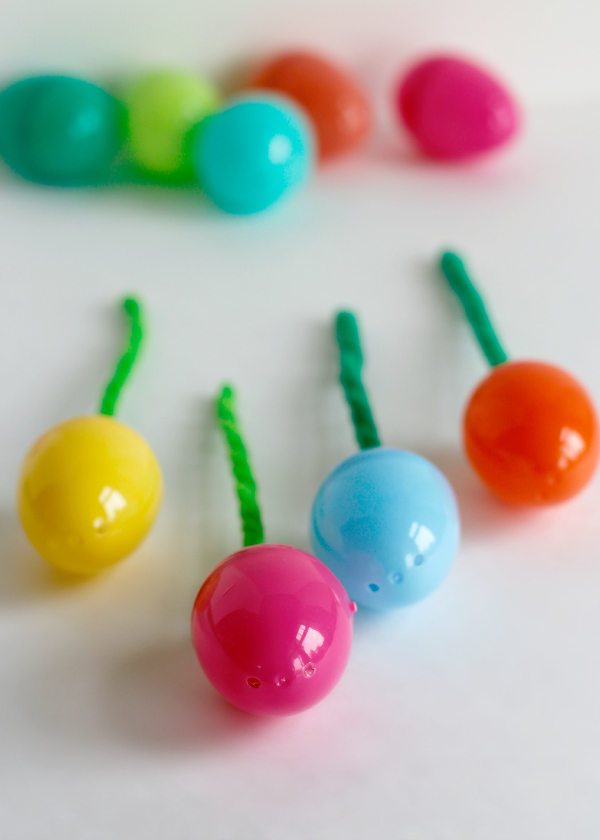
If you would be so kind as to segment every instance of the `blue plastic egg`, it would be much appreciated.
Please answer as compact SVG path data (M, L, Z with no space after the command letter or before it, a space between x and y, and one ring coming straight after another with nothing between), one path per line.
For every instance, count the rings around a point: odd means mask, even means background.
M258 212L268 207L306 180L313 166L313 141L311 129L307 121L293 105L281 97L245 98L206 118L198 125L191 138L192 162L197 179L207 194L218 207L230 213L247 214Z
M350 599L362 606L377 610L385 610L418 602L434 591L448 574L458 549L460 534L459 512L453 490L445 477L432 463L415 453L384 447L378 447L359 452L342 462L328 475L317 493L312 512L312 542L315 555L333 571L348 592Z
M41 183L59 185L75 185L96 183L105 179L122 143L123 137L123 110L117 100L101 88L82 80L64 76L41 76L21 80L11 85L0 93L0 153L9 167L25 178Z

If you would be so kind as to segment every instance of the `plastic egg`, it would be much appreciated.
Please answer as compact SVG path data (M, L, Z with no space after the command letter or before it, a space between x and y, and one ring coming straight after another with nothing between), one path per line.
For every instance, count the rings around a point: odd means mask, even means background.
M128 114L128 142L131 155L137 165L153 174L175 180L184 180L193 176L186 139L191 128L217 107L219 99L216 89L208 82L190 73L179 71L162 71L148 74L138 80L129 91L126 102Z
M399 82L396 92L397 113L422 150L427 156L444 160L461 160L487 152L507 142L518 130L520 123L519 109L509 92L485 70L463 59L449 56L434 56L415 64Z
M123 135L123 111L117 100L99 87L83 80L62 76L40 76L19 81L0 92L0 153L9 167L25 178L42 183L58 185L76 185L100 182L106 178L122 143Z
M360 86L349 73L326 58L309 52L288 52L277 56L261 67L250 83L250 87L272 89L290 97L298 103L308 114L315 129L320 160L332 159L360 147L366 140L372 127L372 109L368 98Z
M311 534L314 553L340 580L352 600L374 610L385 610L418 602L434 591L448 574L458 549L460 534L459 514L453 490L445 477L432 463L415 453L384 447L376 447L359 452L342 462L326 477L317 494L312 511Z
M195 131L191 144L192 161L197 177L207 194L218 207L230 213L247 214L261 211L304 182L312 169L313 157L313 144L309 124L292 103L276 97L240 99L223 110L205 118Z
M75 574L90 575L116 563L134 550L147 534L158 512L162 495L162 482L160 468L150 447L134 430L109 416L95 415L71 419L50 429L34 445L25 458L19 479L18 506L21 521L30 540L43 557L54 566Z
M506 501L523 504L546 505L563 501L575 495L589 482L597 467L600 451L598 419L591 399L579 382L568 373L550 364L530 361L514 361L497 365L475 390L467 405L464 421L464 441L467 454L475 470L492 491Z
M335 576L315 558L299 549L284 545L260 544L245 548L229 556L210 573L199 591L192 612L192 640L203 670L214 687L235 706L256 715L285 715L300 712L322 700L334 687L344 671L351 649L354 605Z

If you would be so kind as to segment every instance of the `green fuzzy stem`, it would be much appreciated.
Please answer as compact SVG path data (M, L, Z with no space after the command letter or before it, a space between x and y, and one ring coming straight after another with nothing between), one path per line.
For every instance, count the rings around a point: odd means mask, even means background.
M130 334L128 343L117 365L114 375L107 385L101 403L99 413L110 416L114 415L116 406L121 390L129 375L136 359L143 337L143 332L141 320L140 303L134 298L125 298L122 304L124 311L130 320Z
M508 358L498 338L487 313L482 298L470 279L463 262L455 253L445 252L440 259L440 266L450 286L460 300L468 320L473 330L481 348L491 366L495 366L506 362Z
M231 387L225 385L217 402L217 413L220 425L228 444L236 485L236 490L240 504L240 511L245 547L264 542L264 535L259 506L257 500L257 488L253 477L246 450L239 428L239 424L235 412L235 394Z
M348 312L341 312L337 314L336 329L336 335L340 350L341 369L340 380L344 389L346 398L351 410L351 414L359 447L363 450L380 446L380 441L366 393L361 378L361 372L363 361L357 322L353 314Z

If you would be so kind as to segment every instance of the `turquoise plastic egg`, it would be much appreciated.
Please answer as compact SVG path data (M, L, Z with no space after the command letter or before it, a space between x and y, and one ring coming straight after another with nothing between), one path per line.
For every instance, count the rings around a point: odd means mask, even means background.
M311 128L299 110L282 98L265 96L260 98L247 98L238 100L227 108L205 118L198 127L192 140L192 162L198 179L207 194L218 207L230 213L247 214L258 212L268 207L305 181L313 166L313 141Z
M362 606L381 611L414 603L431 594L442 582L450 570L459 545L460 525L458 510L453 490L445 477L431 462L412 452L382 447L362 451L345 460L328 475L318 491L313 507L311 528L314 553L341 581L351 600Z
M27 179L41 183L67 186L96 183L105 179L122 143L124 131L122 109L117 100L98 86L82 80L64 76L42 76L21 80L11 85L0 93L0 154L10 168Z

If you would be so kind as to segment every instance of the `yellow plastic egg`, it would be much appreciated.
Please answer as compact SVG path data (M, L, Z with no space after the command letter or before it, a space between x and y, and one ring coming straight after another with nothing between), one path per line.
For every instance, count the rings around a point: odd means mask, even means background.
M158 512L162 495L162 479L158 462L146 441L131 428L110 416L100 414L70 419L54 427L41 436L26 456L20 476L18 496L19 515L30 541L50 564L74 574L91 575L120 561L136 548L147 534Z

